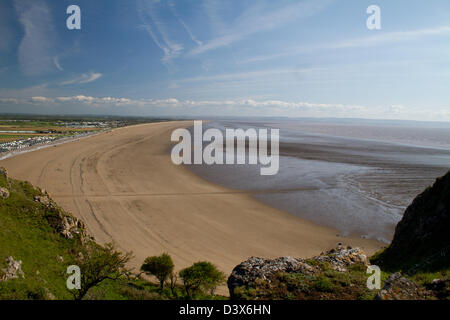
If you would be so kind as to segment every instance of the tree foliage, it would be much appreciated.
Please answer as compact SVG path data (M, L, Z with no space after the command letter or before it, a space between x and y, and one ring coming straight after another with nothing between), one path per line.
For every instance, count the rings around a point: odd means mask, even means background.
M155 276L159 280L160 284L160 289L163 290L165 281L172 275L174 268L174 264L171 258L167 253L163 253L163 254L159 256L155 256L147 257L141 267L141 271L145 272L146 274Z
M180 271L179 274L183 281L186 292L187 295L191 297L197 294L203 294L208 293L213 294L216 288L225 281L225 274L219 270L218 270L216 266L209 262L203 261L195 263L191 266Z
M71 292L76 300L81 300L91 288L96 286L106 279L115 280L130 274L131 270L127 269L126 265L132 257L132 253L130 252L124 254L116 250L114 243L108 243L103 247L93 242L89 242L83 246L83 249L75 260L75 264L80 267L81 273L81 289L77 290L72 290Z

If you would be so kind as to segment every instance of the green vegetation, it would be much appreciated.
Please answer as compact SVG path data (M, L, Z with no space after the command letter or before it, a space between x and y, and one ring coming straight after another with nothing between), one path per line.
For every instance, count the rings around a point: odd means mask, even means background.
M90 240L86 245L82 246L81 250L75 259L75 265L79 266L82 271L81 276L81 289L78 290L74 289L71 292L76 300L82 300L90 289L100 284L105 280L117 280L126 277L130 274L131 270L126 268L126 263L131 259L131 253L122 254L122 253L116 250L114 244L107 244L103 247Z
M215 288L224 283L225 275L209 262L198 262L182 270L178 274L174 272L174 263L167 253L146 258L141 267L141 271L158 279L157 285L131 272L126 265L131 257L131 253L120 253L112 243L101 246L96 243L83 232L72 232L70 238L61 229L61 219L72 216L59 207L43 192L29 183L8 178L4 170L0 168L0 244L0 299L94 299L137 300L154 299L160 300L173 299L226 299L222 296L214 295ZM307 272L276 273L265 279L258 278L247 286L234 288L234 296L238 299L349 299L373 299L378 290L369 290L366 285L367 278L366 267L362 262L351 263L345 272L337 271L327 262L313 258L304 261L313 269ZM393 272L401 272L424 290L433 291L432 295L423 295L427 299L448 299L450 295L450 266L448 254L433 255L417 264L409 263L395 266L383 265L383 256L386 249L370 258L371 264L379 265L382 271L381 278L382 285ZM67 268L71 265L78 265L81 270L81 290L69 291L66 286ZM20 260L24 277L8 278L8 257L12 257L15 262ZM435 279L444 279L437 285Z
M179 272L179 274L183 281L185 290L188 297L194 297L198 295L204 295L208 293L212 295L217 287L225 281L225 276L222 272L218 270L216 266L209 262L203 262L205 261L195 263L190 267L184 269Z
M160 256L154 256L146 258L143 265L141 267L141 271L145 272L146 274L155 276L159 281L161 290L163 290L165 282L173 272L174 268L174 264L171 258L167 253L164 253Z
M237 299L251 300L254 299L287 300L361 300L373 299L377 291L369 290L366 285L367 277L365 264L357 263L351 266L347 272L341 272L333 270L327 263L321 263L317 265L321 271L313 275L301 273L279 273L274 275L267 281L259 281L253 286L247 288L243 286L234 290Z
M34 197L42 194L40 190L34 188L31 184L10 179L0 174L0 186L9 189L10 195L7 199L0 199L0 270L7 266L3 263L8 256L12 256L17 260L22 260L22 269L25 274L25 280L19 279L14 279L4 282L0 282L0 298L26 299L36 297L42 298L43 290L50 292L54 295L64 299L71 298L65 287L65 276L66 266L73 262L73 252L77 252L81 246L80 240L76 238L70 239L63 238L53 230L46 219L47 211L43 205L34 201ZM62 259L66 263L61 263Z
M80 234L73 233L73 238L64 237L58 229L58 217L70 215L51 201L50 205L35 200L46 195L39 189L34 187L29 183L7 178L0 169L0 188L8 189L9 197L4 198L0 197L0 299L28 300L33 299L88 299L141 300L150 299L161 300L186 298L186 291L184 287L176 283L176 275L171 272L171 287L161 290L160 284L155 284L131 273L126 264L132 253L122 253L115 248L113 244L101 246ZM78 265L81 270L81 291L69 291L66 286L67 279L70 275L66 273L69 265ZM8 257L12 257L16 261L22 261L21 268L25 277L12 278L5 281L1 281L5 274L3 270L8 267L6 261ZM223 299L224 297L207 294L197 297L204 299ZM166 261L171 260L167 254Z

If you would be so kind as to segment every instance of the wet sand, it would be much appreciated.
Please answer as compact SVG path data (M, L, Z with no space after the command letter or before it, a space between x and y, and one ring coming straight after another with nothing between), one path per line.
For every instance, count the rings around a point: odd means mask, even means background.
M357 238L345 238L336 236L336 230L318 225L280 210L275 209L254 199L248 191L234 191L206 181L184 167L172 164L170 157L170 134L175 128L192 126L192 121L144 124L117 129L94 136L48 148L22 154L0 161L0 166L6 167L11 177L28 181L46 190L59 205L85 221L89 232L101 243L115 241L121 250L133 251L135 257L131 263L133 267L139 267L147 256L168 252L173 257L177 270L188 266L197 261L206 260L211 261L227 274L239 263L251 256L276 257L288 255L298 257L309 257L335 246L338 242L363 247L369 254L374 252L382 246L379 242Z
M368 125L357 121L343 123L339 120L325 123L319 120L249 121L237 121L216 120L205 125L223 130L227 128L276 128L280 130L280 167L276 176L261 176L257 165L226 166L216 165L193 165L188 167L195 173L211 182L230 188L252 192L254 198L278 209L315 223L337 229L341 235L376 239L387 244L391 241L396 225L403 215L405 209L417 195L434 182L436 178L445 174L450 169L450 127L441 128L435 124L429 124L424 128L416 127L407 122L388 127L383 121Z

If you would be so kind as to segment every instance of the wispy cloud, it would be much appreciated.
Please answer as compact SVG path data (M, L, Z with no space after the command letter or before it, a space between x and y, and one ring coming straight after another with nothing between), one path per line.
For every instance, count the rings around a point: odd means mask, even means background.
M0 88L0 98L9 98L13 97L16 98L20 98L41 95L48 95L49 93L49 83L43 83L39 84L24 88L16 88L18 89L10 88Z
M227 3L226 1L216 0L203 0L203 8L209 20L209 23L213 31L217 34L223 34L226 30L227 29L224 21L223 20L221 12L220 12L223 5Z
M236 81L248 79L267 79L267 77L290 75L319 71L324 70L324 68L277 68L275 69L267 69L250 71L219 74L207 76L199 76L187 78L179 79L178 78L177 83L187 83L206 82L229 81Z
M292 4L273 10L268 9L257 5L247 10L238 17L231 27L215 38L206 42L201 46L190 51L191 56L211 50L230 45L234 43L242 40L254 34L273 29L287 23L309 17L313 15L324 8L332 0L306 0L301 2Z
M64 71L60 64L59 59L58 55L57 57L56 55L53 59L53 61L58 70L63 71Z
M24 31L24 35L19 46L18 53L18 59L22 72L27 75L37 75L50 71L53 65L52 56L52 52L55 35L50 9L45 2L37 0L15 0L14 4L19 20L22 25Z
M196 37L193 33L190 28L180 16L177 11L175 2L171 1L168 2L169 6L169 7L172 13L183 27L193 42L195 42L198 46L202 45L202 42L196 38Z
M406 31L389 32L382 34L367 37L341 41L333 44L329 47L334 48L344 48L365 47L374 46L407 41L419 39L430 36L446 35L450 35L450 26L442 26L438 27Z
M323 44L315 44L307 46L302 46L292 47L276 53L256 56L240 61L242 63L260 62L295 55L312 53L323 50L336 49L343 49L373 47L421 39L428 37L439 36L450 36L450 26L439 26L432 28L427 28L414 30L389 32L378 34L372 36L362 37L344 40Z
M96 73L90 72L92 73L86 73L69 80L59 83L62 85L79 84L83 84L92 82L102 77L102 73Z
M179 56L183 49L183 45L172 40L167 29L166 25L163 20L159 17L158 12L161 6L160 0L138 0L137 5L137 9L142 23L142 28L147 32L158 47L163 51L164 55L162 59L161 59L163 63L168 64L175 58Z

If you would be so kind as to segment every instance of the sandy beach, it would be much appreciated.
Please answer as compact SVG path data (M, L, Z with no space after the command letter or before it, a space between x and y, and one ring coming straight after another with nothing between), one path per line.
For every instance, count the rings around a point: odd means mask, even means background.
M204 260L211 261L227 274L239 263L251 256L276 257L288 255L298 257L308 257L335 246L338 242L363 247L366 252L372 253L380 248L381 244L372 240L338 237L336 230L318 225L271 207L252 198L247 191L236 191L213 184L199 177L186 168L172 164L170 157L170 134L175 128L192 126L192 121L144 124L117 129L79 140L22 154L0 161L0 166L6 167L11 177L28 181L46 190L59 205L85 221L89 231L100 243L115 241L120 249L134 252L133 267L139 267L147 256L168 252L173 257L177 270L188 266L197 261Z

